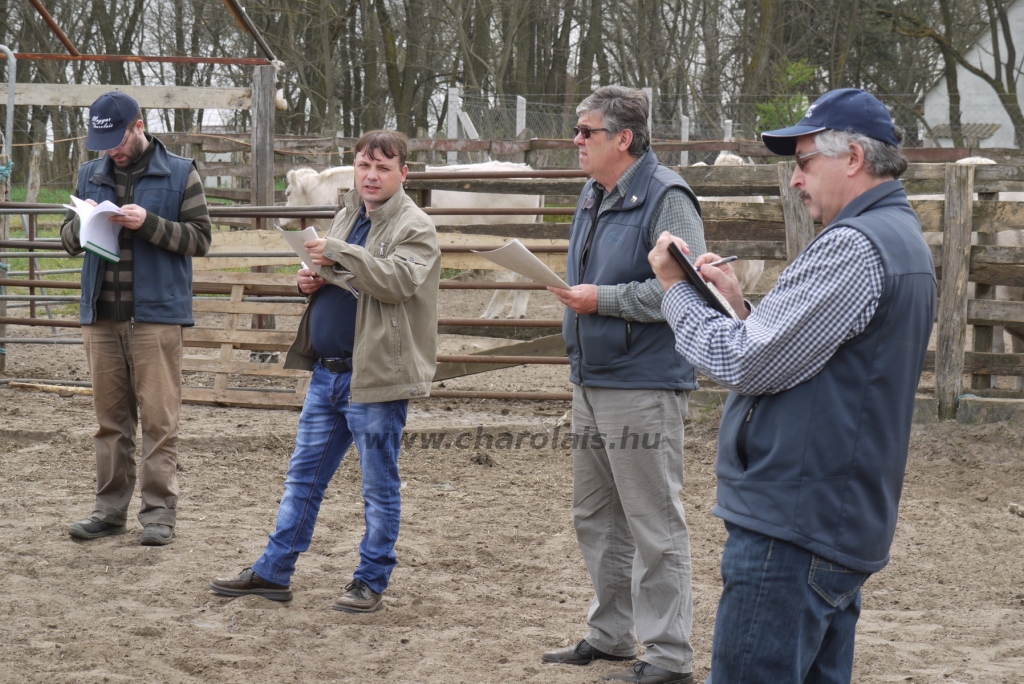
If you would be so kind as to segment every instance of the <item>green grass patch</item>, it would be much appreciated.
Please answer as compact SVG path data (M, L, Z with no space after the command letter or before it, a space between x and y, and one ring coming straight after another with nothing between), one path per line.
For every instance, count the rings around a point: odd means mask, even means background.
M43 187L40 190L37 202L41 203L60 204L65 204L70 203L70 197L74 188L55 188ZM11 202L25 202L27 195L27 186L14 186L11 190Z
M461 269L446 268L442 268L440 276L441 280L454 278L456 276L461 273Z

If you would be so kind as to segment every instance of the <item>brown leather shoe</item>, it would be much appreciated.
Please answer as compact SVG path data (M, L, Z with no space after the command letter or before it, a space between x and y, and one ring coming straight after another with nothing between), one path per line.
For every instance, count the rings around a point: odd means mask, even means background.
M216 578L207 586L211 591L224 595L234 597L249 595L257 595L275 601L292 601L292 592L288 586L270 583L260 577L250 567L245 569L233 578Z
M542 662L576 665L586 665L596 660L625 661L634 659L636 655L624 656L619 656L608 654L595 648L584 639L573 646L543 653Z
M333 609L353 613L370 613L378 611L384 607L382 594L373 592L365 582L359 579L355 579L345 587L345 593L333 604Z

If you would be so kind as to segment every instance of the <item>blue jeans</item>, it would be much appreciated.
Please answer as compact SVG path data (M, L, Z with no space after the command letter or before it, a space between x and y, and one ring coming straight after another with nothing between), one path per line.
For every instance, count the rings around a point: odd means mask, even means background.
M869 576L827 561L792 544L726 523L729 536L724 549L721 569L724 585L714 628L711 674L705 684L749 684L760 683L785 684L850 684L852 676L855 628L861 611L861 587Z
M407 417L408 400L372 403L351 403L350 398L351 372L333 374L318 363L314 367L300 419L295 450L291 458L278 514L276 527L263 554L252 568L260 577L274 584L289 585L299 554L309 548L317 516L327 487L354 440L360 456L366 530L360 546L360 563L353 577L362 580L376 593L384 592L397 561L395 547L399 532L401 506L398 461L402 433Z

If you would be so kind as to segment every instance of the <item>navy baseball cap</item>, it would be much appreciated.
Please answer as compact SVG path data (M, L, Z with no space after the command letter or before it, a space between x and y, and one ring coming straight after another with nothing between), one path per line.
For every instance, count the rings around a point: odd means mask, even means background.
M86 148L92 151L105 151L118 147L123 140L129 124L140 112L140 108L136 100L123 92L113 91L100 96L90 107Z
M897 147L899 143L895 135L895 125L888 110L877 98L863 90L852 88L845 88L827 92L812 104L801 121L794 126L760 134L762 141L775 155L790 156L795 154L797 137L815 133L828 129L855 132Z

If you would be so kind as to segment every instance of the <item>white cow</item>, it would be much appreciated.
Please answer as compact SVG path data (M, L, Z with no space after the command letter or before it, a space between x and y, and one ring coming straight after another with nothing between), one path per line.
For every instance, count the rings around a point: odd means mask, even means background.
M333 206L338 204L340 192L353 188L353 166L328 168L321 172L303 168L291 170L287 173L286 207L314 206ZM544 208L543 195L530 195L444 191L438 190L431 193L431 206L442 208ZM530 290L497 290L482 315L483 318L498 319L505 308L511 306L507 318L525 318ZM531 223L543 220L539 215L434 215L433 219L440 225ZM483 163L443 166L428 166L425 170L463 173L471 177L479 172L532 170L525 164L492 161ZM498 270L496 280L501 283L522 280L518 275L504 270ZM328 230L331 219L315 219L308 222L322 234ZM282 227L299 227L300 219L281 219Z
M747 293L752 292L764 269L764 260L740 260L732 263L732 268L739 282L742 292ZM709 202L720 202L763 203L764 199L760 196L740 196L738 197L700 197L698 201L702 203ZM714 162L714 166L737 166L748 165L742 158L722 150ZM693 166L705 165L702 161Z
M1024 247L1024 230L1014 229L996 233L996 245L1007 247ZM1024 301L1024 288L1020 287L996 286L995 299L1002 301ZM1004 328L996 325L993 329L993 352L1000 353L1005 352ZM982 157L969 157L956 161L960 164L987 165L996 164L994 160ZM1024 192L999 192L999 201L1011 201L1024 202ZM1012 353L1024 353L1024 339L1010 331ZM928 232L924 234L929 245L943 245L943 236L942 232ZM913 195L910 199L945 199L945 195ZM1024 377L1017 376L1013 385L1016 390L1024 390ZM968 297L973 298L974 283L970 283ZM977 244L977 233L972 235L972 244Z

